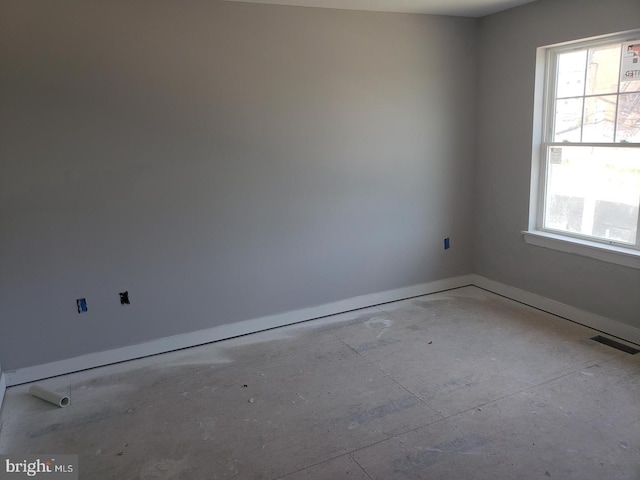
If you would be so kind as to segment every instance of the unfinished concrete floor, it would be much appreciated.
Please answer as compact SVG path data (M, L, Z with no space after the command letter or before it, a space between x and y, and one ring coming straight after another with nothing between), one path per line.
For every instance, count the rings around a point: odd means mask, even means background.
M81 479L343 479L640 479L640 355L631 355L590 340L597 332L472 287L468 287L393 303L222 342L43 381L44 386L70 392L71 405L63 410L29 396L25 385L8 389L1 418L0 453L79 453Z

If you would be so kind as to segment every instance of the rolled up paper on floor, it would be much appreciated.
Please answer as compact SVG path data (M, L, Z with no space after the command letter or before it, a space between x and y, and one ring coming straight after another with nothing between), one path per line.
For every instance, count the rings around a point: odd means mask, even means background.
M29 394L36 397L51 403L59 407L65 407L69 405L70 401L69 397L66 395L60 394L51 390L49 390L39 385L32 385L29 390Z

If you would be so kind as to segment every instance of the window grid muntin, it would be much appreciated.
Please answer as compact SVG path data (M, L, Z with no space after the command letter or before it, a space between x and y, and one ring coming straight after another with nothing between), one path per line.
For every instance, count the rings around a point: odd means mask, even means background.
M556 146L580 146L596 148L640 148L640 142L616 142L620 98L621 94L640 93L640 90L621 91L621 77L622 59L624 52L621 47L617 73L618 81L615 93L597 94L586 94L586 81L588 73L589 57L588 51L600 46L622 44L627 42L640 40L640 30L630 35L621 35L597 41L586 41L568 46L551 48L547 52L545 63L546 69L543 110L545 114L543 119L542 164L542 181L540 182L541 200L538 212L538 226L540 230L573 238L594 241L598 243L632 249L640 251L640 207L638 213L638 221L636 227L635 244L615 241L600 237L546 227L545 224L548 202L549 170L550 160L549 156L550 148ZM580 137L582 141L584 129L584 113L585 99L589 97L600 97L608 95L616 95L613 142L583 142L555 141L556 101L575 98L583 100L580 124ZM559 55L565 53L586 50L585 71L582 96L556 97L557 88Z

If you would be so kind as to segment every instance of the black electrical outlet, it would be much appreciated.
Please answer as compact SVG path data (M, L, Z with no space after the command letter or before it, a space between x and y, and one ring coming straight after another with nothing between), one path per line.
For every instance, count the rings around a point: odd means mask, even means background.
M120 292L119 294L120 300L121 305L130 305L129 292L127 291L124 292Z

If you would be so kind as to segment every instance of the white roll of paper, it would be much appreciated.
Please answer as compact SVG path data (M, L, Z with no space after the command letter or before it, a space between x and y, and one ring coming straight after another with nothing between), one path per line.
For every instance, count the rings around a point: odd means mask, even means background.
M70 401L69 397L65 395L49 390L39 385L32 385L29 390L29 394L36 397L51 403L59 407L65 407L69 405Z

